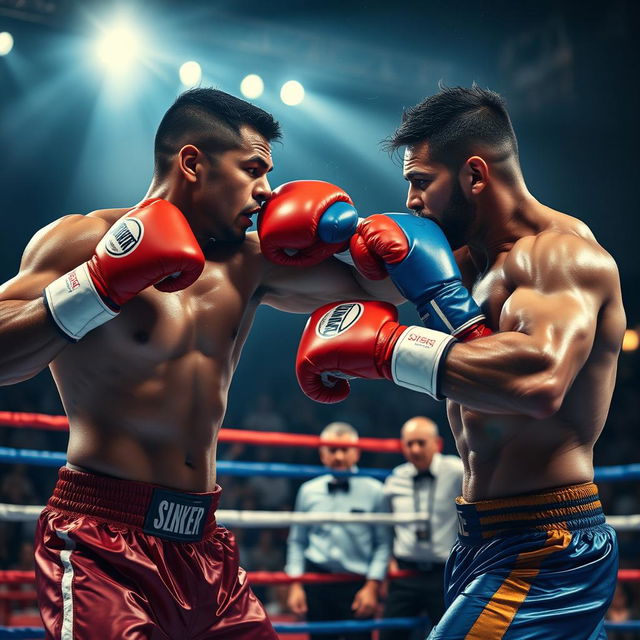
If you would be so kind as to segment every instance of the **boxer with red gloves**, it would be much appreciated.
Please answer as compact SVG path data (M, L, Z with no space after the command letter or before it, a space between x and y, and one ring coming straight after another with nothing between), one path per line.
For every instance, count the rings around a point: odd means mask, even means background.
M449 333L462 340L467 340L491 334L491 330L485 325L485 317L467 289L462 285L460 272L446 237L436 223L429 219L401 213L374 214L363 220L350 240L350 248L356 268L366 277L377 279L389 275L403 296L415 305L425 325L430 328Z
M217 90L200 88L183 93L165 114L156 134L153 178L142 203L133 208L102 208L85 215L64 216L35 233L25 250L18 274L0 287L0 384L13 384L29 378L50 366L69 419L67 463L39 520L36 536L36 586L46 637L94 638L98 628L101 640L119 640L125 637L223 637L227 640L275 640L277 636L264 609L251 590L239 560L233 535L215 522L220 493L215 464L218 429L224 418L229 386L258 307L263 303L285 311L308 312L335 299L398 296L394 286L366 281L351 267L324 258L347 246L358 220L347 194L327 183L284 184L272 199L267 175L273 166L270 141L279 138L279 126L269 114L244 101ZM296 242L279 220L294 212L294 227L302 211L316 222L299 226L307 238ZM251 219L267 201L260 219L265 238L263 255ZM273 247L265 240L284 234ZM311 258L316 265L294 266Z
M372 301L345 301L322 306L312 314L304 330L299 346L296 362L296 374L301 388L308 397L319 402L334 403L347 398L350 388L348 378L388 379L399 385L428 394L441 400L438 387L440 367L455 339L449 334L422 327L402 325L398 323L397 309L389 303Z
M91 259L83 263L47 286L44 290L46 305L55 323L70 340L77 341L93 329L116 316L122 305L151 285L160 291L171 292L186 288L198 278L204 268L205 261L203 253L189 225L180 210L166 200L152 199L141 203L117 220L98 244Z

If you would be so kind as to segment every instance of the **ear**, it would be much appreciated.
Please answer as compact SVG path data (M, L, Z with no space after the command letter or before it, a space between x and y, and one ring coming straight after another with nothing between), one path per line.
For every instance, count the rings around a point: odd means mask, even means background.
M178 162L180 171L185 179L190 182L197 182L197 165L201 155L199 149L193 145L184 145L178 153Z
M440 436L438 436L437 439L437 451L441 453L443 451L443 447L444 443L443 438Z
M472 156L467 159L460 170L459 177L465 195L472 197L480 194L486 187L489 181L489 169L485 160L479 156Z

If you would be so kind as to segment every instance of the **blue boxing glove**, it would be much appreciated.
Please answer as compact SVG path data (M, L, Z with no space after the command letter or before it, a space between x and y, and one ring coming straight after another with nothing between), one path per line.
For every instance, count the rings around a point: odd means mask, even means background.
M426 327L447 333L464 340L490 334L491 330L485 326L485 317L467 289L462 285L461 275L449 244L439 226L431 220L401 213L371 215L360 223L350 242L350 250L356 266L363 276L378 280L383 265L402 295L415 305Z

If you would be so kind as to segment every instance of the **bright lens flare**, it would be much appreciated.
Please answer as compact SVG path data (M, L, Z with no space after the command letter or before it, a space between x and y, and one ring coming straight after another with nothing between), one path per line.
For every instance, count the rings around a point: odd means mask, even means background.
M96 45L96 54L99 60L111 71L119 72L125 70L137 58L140 48L140 38L129 25L123 24L119 24L106 31Z
M622 348L623 351L633 351L637 350L640 344L640 336L637 330L631 329L626 329L623 339Z
M8 32L0 32L0 56L8 55L12 49L14 44L14 40L12 35Z
M285 83L282 87L280 93L281 100L287 105L292 106L298 105L303 101L305 94L304 87L299 82L292 80Z
M264 90L264 84L262 78L255 74L250 74L243 79L240 86L241 91L244 96L249 99L254 99L260 97Z
M183 85L188 87L192 87L198 84L201 80L202 76L202 72L200 64L195 61L188 61L181 65L179 72L180 79Z

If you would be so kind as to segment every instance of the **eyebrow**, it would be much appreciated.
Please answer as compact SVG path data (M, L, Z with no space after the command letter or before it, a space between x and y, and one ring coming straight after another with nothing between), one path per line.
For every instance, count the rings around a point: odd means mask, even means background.
M268 173L272 171L274 167L269 165L262 157L258 155L255 155L244 161L247 162L253 162L257 163L263 167L266 171Z
M411 171L406 174L404 174L404 178L407 182L417 178L432 178L436 175L433 173L422 171Z

